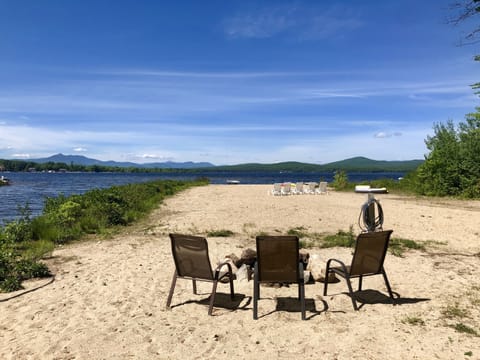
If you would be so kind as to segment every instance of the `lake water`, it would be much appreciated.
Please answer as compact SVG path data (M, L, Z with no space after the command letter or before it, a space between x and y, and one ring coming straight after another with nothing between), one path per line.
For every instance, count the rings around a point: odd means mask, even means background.
M34 216L41 214L46 197L54 197L60 194L69 195L80 194L95 188L106 188L116 185L122 185L130 183L138 183L162 179L193 180L199 177L207 177L212 184L227 184L227 180L238 180L242 184L273 184L274 182L321 181L332 182L334 172L248 172L210 171L208 172L155 174L151 173L26 173L0 173L12 181L10 186L0 186L0 197L1 201L0 212L0 226L6 221L10 221L18 218L18 207L28 204ZM348 173L348 179L352 182L359 182L363 180L373 180L383 178L397 179L405 173L378 172L372 173L363 172L361 173Z

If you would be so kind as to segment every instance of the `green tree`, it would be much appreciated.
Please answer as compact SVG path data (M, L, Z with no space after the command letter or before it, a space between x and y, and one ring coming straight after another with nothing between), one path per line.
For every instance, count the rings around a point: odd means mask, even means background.
M480 108L477 108L477 112L468 114L466 116L466 123L459 123L459 132L461 168L461 180L462 195L471 198L476 197L480 197Z
M417 169L417 191L423 195L446 196L461 196L471 198L480 197L480 108L476 108L478 112L466 115L466 123L460 123L456 129L453 122L449 121L445 124L434 124L434 135L425 140L426 145L430 152L426 157L425 162Z
M333 180L332 185L336 190L343 190L347 188L348 184L348 178L347 173L343 170L337 170L335 172Z
M454 125L452 121L449 121L445 124L434 124L434 136L428 136L425 142L427 147L430 152L427 156L425 161L418 169L418 174L420 190L422 194L435 196L454 195L458 195L460 191L459 188L460 184L459 177L459 159L460 155L459 146L459 140Z

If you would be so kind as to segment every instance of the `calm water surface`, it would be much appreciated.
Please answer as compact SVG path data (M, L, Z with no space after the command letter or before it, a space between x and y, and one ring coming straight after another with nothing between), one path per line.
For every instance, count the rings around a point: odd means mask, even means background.
M45 197L55 197L61 194L68 195L80 194L95 188L106 188L116 185L122 185L130 183L138 183L162 179L193 180L199 177L208 177L212 184L226 184L228 180L238 180L243 184L270 184L288 181L294 182L301 181L307 182L312 181L319 182L320 180L331 182L334 174L330 172L237 172L220 171L216 172L176 173L161 174L143 173L128 174L122 173L0 173L12 181L10 186L0 186L0 197L1 201L0 212L0 226L6 221L10 221L18 218L18 207L28 204L34 216L39 215L43 208ZM405 173L348 173L349 180L353 182L383 178L399 179Z

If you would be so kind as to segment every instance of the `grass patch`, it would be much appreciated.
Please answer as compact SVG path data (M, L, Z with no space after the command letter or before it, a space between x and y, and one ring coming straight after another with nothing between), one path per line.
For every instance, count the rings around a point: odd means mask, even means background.
M29 241L21 244L21 246L18 246L17 249L22 251L22 256L27 259L37 260L51 256L56 245L50 240L36 240L34 241Z
M480 286L472 286L472 287L467 293L468 298L471 304L475 307L480 307Z
M342 247L352 247L355 243L356 238L353 232L353 226L351 226L348 232L341 230L339 230L336 234L332 235L327 235L322 239L322 243L320 245L321 248Z
M351 224L348 231L343 230L339 230L334 234L328 234L312 233L308 232L306 228L302 226L291 228L287 231L287 235L298 236L300 240L300 248L316 248L348 247L350 248L354 247L357 237L354 233L353 228ZM389 251L395 256L403 257L404 253L408 250L412 249L424 251L426 250L425 243L419 243L413 240L398 238L390 238ZM256 235L267 235L266 233L262 232Z
M419 317L417 316L407 316L407 317L401 320L401 322L405 324L419 326L423 326L425 325L425 321Z
M235 234L230 230L222 229L218 230L212 230L208 232L207 231L207 236L212 237L229 237Z
M452 325L450 326L456 330L454 331L460 332L458 333L463 333L471 335L476 336L478 337L479 335L477 331L471 327L462 323L458 323L454 325Z
M309 233L307 232L305 227L301 226L302 227L297 227L289 229L287 232L287 234L292 236L296 236L300 238L309 237Z
M469 317L469 313L468 310L461 308L457 302L455 305L449 305L442 311L442 315L446 318L448 319L463 318Z
M389 250L392 255L400 257L403 257L405 251L413 249L417 250L421 250L423 251L426 249L424 244L419 243L412 240L400 238L391 238L389 244Z
M335 234L326 234L312 233L308 232L305 227L299 226L301 227L290 228L287 232L288 235L294 236L298 236L300 240L300 248L312 248L317 247L322 248L326 248L339 246L344 247L350 247L354 245L355 239L353 232L353 227L351 227L349 232L344 231L340 230Z

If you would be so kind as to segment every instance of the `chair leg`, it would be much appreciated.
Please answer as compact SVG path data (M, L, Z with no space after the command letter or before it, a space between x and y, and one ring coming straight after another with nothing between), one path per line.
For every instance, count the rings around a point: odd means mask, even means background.
M214 300L215 298L218 281L216 280L213 281L212 291L210 297L210 302L209 306L208 315L212 315L213 310Z
M363 276L361 275L359 276L358 291L361 291L362 289L362 284Z
M325 271L324 288L323 295L326 296L327 296L328 281L330 269L329 266L329 264L327 264L326 271Z
M387 277L387 275L384 269L382 269L382 274L388 291L389 295L392 300L392 304L394 305L396 304L391 287Z
M301 307L301 316L302 320L305 320L306 318L306 314L305 295L305 288L304 283L300 283L299 286L300 297Z
M174 290L176 283L177 277L177 273L175 269L172 281L171 286L167 300L166 308L170 308L171 302L173 296Z
M233 301L235 296L234 291L233 274L230 274L229 278L230 284L230 292L231 298Z
M350 295L354 309L355 310L357 311L358 309L353 291L352 284L351 286L351 281L349 276L346 276L345 278L346 280Z
M260 288L258 278L258 273L257 266L255 266L254 279L253 304L253 319L256 320L258 319L258 302L260 295Z
M305 287L304 272L304 268L302 263L300 262L298 266L300 277L298 285L299 294L299 298L301 306L301 312L302 320L306 320L305 309Z
M197 294L197 290L196 281L195 279L192 279L193 291L194 294Z

